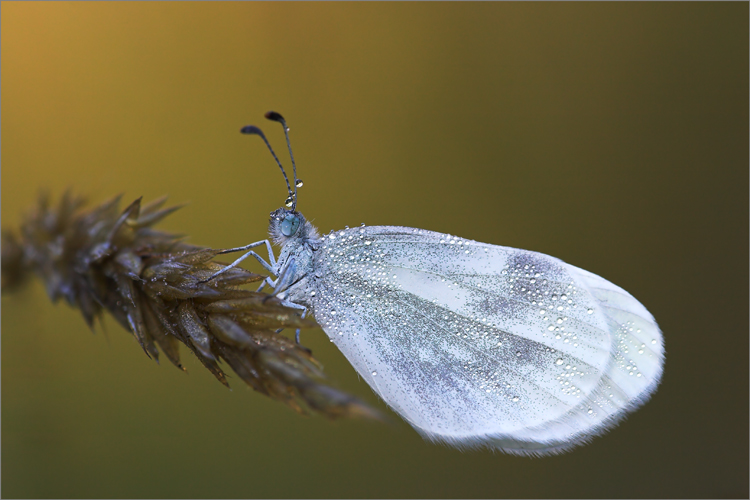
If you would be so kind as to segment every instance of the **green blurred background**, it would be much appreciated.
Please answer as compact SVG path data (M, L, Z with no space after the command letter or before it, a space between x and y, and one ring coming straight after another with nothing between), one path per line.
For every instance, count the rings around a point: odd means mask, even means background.
M58 195L68 186L98 202L124 191L126 201L169 194L173 203L191 202L159 227L188 235L193 243L217 247L237 246L264 238L268 213L281 205L286 195L282 178L260 140L237 133L243 124L261 124L284 160L282 128L261 118L271 108L287 116L301 179L300 208L323 232L361 223L413 226L550 254L598 274L627 289L651 310L665 333L667 358L663 383L651 401L606 436L563 456L531 460L482 451L464 453L426 443L401 420L392 425L301 417L232 380L234 391L224 389L183 350L190 375L147 359L131 336L109 319L106 332L91 335L78 311L49 303L39 282L2 299L2 496L13 497L748 497L748 3L387 3L62 3L2 2L2 228L16 227L43 187ZM340 386L384 408L319 329L302 336Z

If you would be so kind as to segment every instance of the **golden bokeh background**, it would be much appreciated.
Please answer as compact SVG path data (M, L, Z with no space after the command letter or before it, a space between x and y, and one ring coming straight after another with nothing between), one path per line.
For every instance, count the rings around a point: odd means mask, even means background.
M282 112L289 121L302 187L299 207L323 232L356 224L413 226L546 253L601 275L628 290L650 309L665 333L667 358L663 383L651 401L612 432L569 454L541 459L519 458L485 451L463 452L427 443L396 417L392 425L301 417L232 380L234 391L224 389L183 350L190 375L148 359L130 335L111 319L93 336L77 311L49 303L39 282L2 297L2 496L8 497L748 497L748 7L747 3L424 3L2 2L2 226L16 228L43 188L59 196L67 186L97 202L123 192L127 201L169 194L173 203L191 202L159 227L189 235L192 242L213 247L237 246L264 238L268 216L286 197L282 178L259 138L239 135L241 125L260 124L283 160L286 156L281 127L261 118L269 108ZM384 408L319 329L302 336L340 386Z

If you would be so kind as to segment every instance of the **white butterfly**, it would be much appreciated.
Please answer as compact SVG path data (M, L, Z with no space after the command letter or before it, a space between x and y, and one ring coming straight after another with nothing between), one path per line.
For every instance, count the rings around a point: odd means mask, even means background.
M431 231L395 226L357 227L321 235L296 209L296 189L300 185L292 157L296 188L289 188L288 206L271 213L269 232L282 251L276 260L268 239L228 251L248 250L233 266L252 254L278 278L265 280L286 303L310 313L368 384L391 407L427 439L462 448L484 446L515 454L540 455L563 452L613 427L625 415L644 403L658 386L664 362L663 336L650 313L631 294L598 276L544 254L481 243ZM270 264L249 249L266 245ZM270 111L265 117L282 123L288 141L288 129L281 115ZM269 144L262 132L252 125L241 131L259 135Z

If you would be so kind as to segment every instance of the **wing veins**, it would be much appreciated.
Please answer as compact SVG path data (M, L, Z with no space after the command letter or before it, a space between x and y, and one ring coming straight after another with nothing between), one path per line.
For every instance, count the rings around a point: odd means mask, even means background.
M421 375L424 380L429 380L429 379L424 372L420 366L412 358L408 358L408 360L412 365ZM358 346L357 347L360 357L369 371L369 373L373 373L368 363L367 364L366 356L364 356ZM400 408L399 412L405 419L411 423L411 419L407 416L404 410ZM374 382L378 389L378 394L381 394L380 387L377 380L375 376L370 377ZM355 289L361 297L361 293ZM336 296L336 294L334 293L329 295ZM326 289L330 289L327 285Z
M652 325L658 329L658 325L653 321L638 314L632 311L617 307L613 305L607 304L603 301L599 300L603 307L607 307L613 309L619 310L633 315L643 320ZM614 290L597 287L591 287L592 289L601 290L607 292L612 292L627 298L634 300L640 304L635 298L630 295L626 295L620 292ZM641 303L641 306L645 308Z
M538 252L494 245L479 242L472 240L464 240L472 243L465 246L476 246L486 248L498 248L524 252L540 255L571 267L573 266L548 255ZM376 240L377 243L400 244L429 245L445 245L447 244L434 241L429 241L417 240L413 241L407 240ZM541 275L540 278L563 285L567 285L571 282L557 280ZM465 274L456 274L456 276L499 276L496 274ZM413 234L403 233L392 233L395 234L403 234L411 236ZM392 264L388 264L397 267L402 267ZM357 245L357 248L361 247L363 245ZM434 233L438 235L443 233ZM411 269L405 267L405 269Z
M461 283L461 285L469 289L489 294L496 298L506 299L507 300L518 304L529 309L533 307L529 302L525 302L521 300L505 296L493 291L483 289L473 285L465 283ZM419 270L412 268L399 265L387 264L390 266L412 271L418 273L425 273L444 278L448 278L449 277L435 272L423 270ZM579 320L574 320L591 328L599 331L609 337L610 333L595 325ZM600 347L580 339L582 343L594 348L600 349ZM475 276L497 276L495 275L472 275ZM553 348L553 346L546 344L541 344L548 347ZM518 336L509 332L504 332L511 335ZM595 301L599 301L592 295Z
M561 403L568 408L572 409L578 406L577 404L572 406L551 393L548 389L528 380L523 374L509 366L503 366L508 370L516 375L519 379L523 380L537 388L542 392L548 395ZM395 293L392 300L400 304L413 310L415 314L421 316L441 330L449 334L451 333L448 329L433 320L413 306L398 297ZM461 337L459 337L461 343L468 347L470 351L475 353L494 364L499 364L499 361L486 354ZM511 332L506 331L492 324L492 328L520 340L521 337ZM589 368L594 369L591 365L573 355L569 355L581 365ZM417 363L411 359L409 360L426 380L427 378L425 374ZM541 346L552 347L545 344L529 339L522 339ZM441 306L429 303L430 305L444 311L450 311ZM360 291L353 288L361 298L362 295ZM475 321L463 315L460 315L470 321ZM408 294L416 297L415 295L408 292L403 292Z
M521 378L525 380L564 405L570 407L570 405L553 394L546 389L530 381L526 380L526 377L516 370L509 366L504 367ZM429 322L434 324L440 329L447 333L451 333L448 329L442 326L411 305L397 298L394 300L413 309L415 313L424 317ZM491 357L482 351L475 348L471 343L467 342L461 337L459 336L460 341L465 345L469 347L471 351L477 353L486 359L498 365L499 361ZM496 327L495 328L499 331L518 338L519 336ZM585 366L591 366L581 360L580 360ZM435 305L435 307L446 310L440 306ZM536 344L540 344L535 341L530 340Z

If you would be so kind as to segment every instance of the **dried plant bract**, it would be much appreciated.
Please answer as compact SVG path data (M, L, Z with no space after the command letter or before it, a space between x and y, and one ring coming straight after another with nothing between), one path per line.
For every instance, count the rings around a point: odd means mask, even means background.
M139 198L121 212L118 197L85 212L83 198L66 193L54 207L45 195L22 224L19 235L4 231L2 241L2 285L4 293L21 285L29 274L36 274L43 282L52 301L62 298L81 311L90 329L105 310L112 314L134 337L147 355L157 361L161 353L182 370L179 347L183 343L222 384L228 385L224 365L228 366L253 389L285 403L300 413L312 410L330 417L351 416L379 417L377 412L355 398L324 383L321 367L308 350L275 331L284 328L309 328L317 325L310 319L302 319L299 310L286 307L275 297L242 287L265 278L236 266L205 284L200 282L227 265L212 260L221 251L187 244L178 236L152 229L154 225L179 207L163 208L165 197L142 206Z

